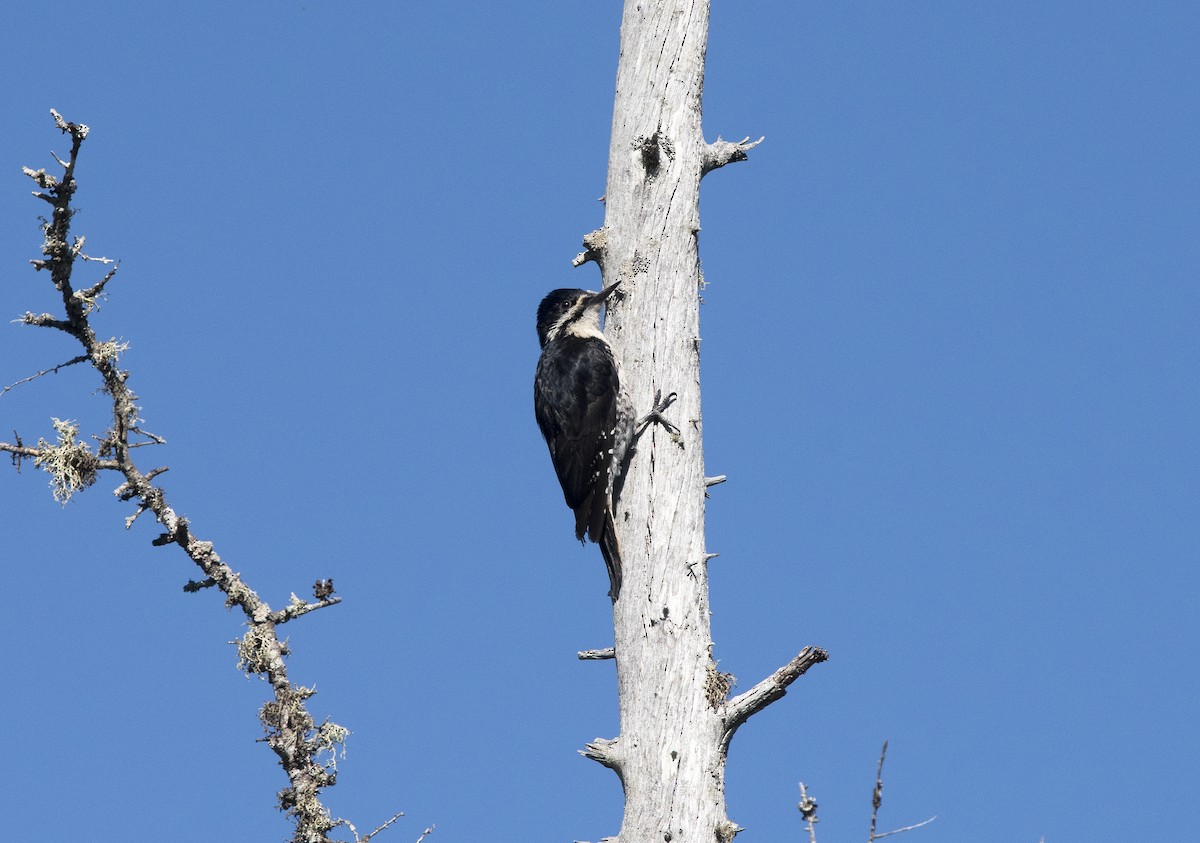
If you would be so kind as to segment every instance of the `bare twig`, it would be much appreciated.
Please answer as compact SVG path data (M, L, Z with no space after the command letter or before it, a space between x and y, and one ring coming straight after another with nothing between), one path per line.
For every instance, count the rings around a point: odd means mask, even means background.
M102 279L91 287L79 293L86 299L94 301L100 296L108 282L114 277L120 266L118 261L115 266L104 275ZM97 260L106 264L111 262L108 258L94 259L82 254L79 256L86 261L91 260Z
M15 444L7 443L0 443L0 452L5 452L11 454L13 463L16 468L20 470L21 459L28 458L36 459L42 455L42 451L38 448L26 446L23 444L18 434L14 431Z
M937 818L935 815L924 821L908 826L880 833L876 833L877 819L878 813L882 803L882 792L883 788L882 771L889 742L885 740L882 747L877 769L877 775L872 798L872 811L869 834L868 843L874 843L875 840L919 828L932 822Z
M873 839L876 840L892 835L916 829L931 823L937 818L937 814L924 821L908 826L876 834Z
M347 820L339 819L334 823L334 827L341 825L346 826L354 836L355 843L367 843L378 834L392 825L405 816L405 812L398 812L389 819L365 835L360 837L355 826ZM417 843L421 843L424 838L434 830L435 826L431 826L423 832Z
M48 369L40 371L33 375L18 381L0 390L0 396L20 385L30 382L45 375L56 373L61 369L89 360L88 355L80 355L70 360Z
M145 430L137 426L130 426L129 431L149 438L153 444L163 445L167 444L165 438Z
M195 593L207 588L214 587L219 583L214 579L209 578L201 581L189 580L183 587L183 591L187 593Z
M125 526L126 530L130 530L139 517L148 510L148 507L140 504L138 508L133 515L128 516L125 520Z
M404 812L398 812L389 819L377 827L362 838L360 843L366 843L379 833L395 823L401 818L405 816Z
M76 243L75 249L78 257L85 261L92 262L97 262L106 265L115 263L115 260L104 257L93 257L86 254L81 251L85 239L81 237ZM115 269L105 276L100 283L100 287L109 280L115 272Z

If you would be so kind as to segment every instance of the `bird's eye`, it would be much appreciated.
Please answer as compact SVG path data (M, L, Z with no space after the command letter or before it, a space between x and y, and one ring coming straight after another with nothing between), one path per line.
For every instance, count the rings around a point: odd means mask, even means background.
M564 312L569 310L572 306L572 302L568 301L565 301L560 304L560 309Z

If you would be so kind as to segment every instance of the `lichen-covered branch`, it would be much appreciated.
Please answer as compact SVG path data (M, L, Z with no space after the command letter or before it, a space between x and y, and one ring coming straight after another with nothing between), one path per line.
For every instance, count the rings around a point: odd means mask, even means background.
M71 282L75 258L110 264L108 258L90 258L82 253L83 237L71 240L72 199L77 188L75 172L79 151L90 130L84 125L69 122L52 110L57 127L71 138L71 148L60 177L26 168L25 173L39 186L34 195L53 206L44 228L43 258L31 261L36 270L46 270L63 303L62 315L26 313L20 321L28 325L61 330L78 340L84 354L37 376L80 362L89 361L102 380L102 391L112 402L112 423L93 447L79 438L78 424L55 419L56 441L26 446L14 432L15 443L0 442L0 452L9 453L18 467L25 457L50 474L54 497L65 504L72 495L95 483L100 472L117 472L124 478L114 493L121 501L136 501L137 512L126 521L126 528L143 512L151 512L164 530L152 543L157 546L178 545L204 574L203 582L184 589L197 592L205 585L220 587L228 606L242 609L248 629L238 645L239 668L265 678L273 695L260 711L266 742L276 754L290 782L278 795L280 808L294 818L296 843L327 843L329 831L345 822L333 819L320 800L321 790L335 783L337 758L347 732L343 727L327 721L318 725L305 706L314 690L290 682L286 667L287 645L277 634L277 626L314 610L341 602L333 593L332 580L317 581L312 603L293 596L288 607L273 611L216 552L212 542L201 539L168 502L163 489L153 482L167 467L142 472L132 458L132 451L142 445L162 444L162 438L141 430L137 397L128 385L130 373L118 365L127 343L98 339L90 320L97 298L118 271L115 265L97 283L78 291Z
M805 827L809 838L809 843L817 843L815 826L819 821L817 814L818 805L815 799L809 795L805 783L799 782L801 797L797 807L805 823Z

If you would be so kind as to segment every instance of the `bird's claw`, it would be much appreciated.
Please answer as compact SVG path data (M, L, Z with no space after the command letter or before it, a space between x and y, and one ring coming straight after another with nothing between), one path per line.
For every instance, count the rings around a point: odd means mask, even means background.
M672 441L678 444L682 444L679 428L669 421L661 414L677 400L677 393L671 392L664 399L661 390L656 390L653 409L639 420L636 431L637 435L641 435L650 424L659 424L666 430Z

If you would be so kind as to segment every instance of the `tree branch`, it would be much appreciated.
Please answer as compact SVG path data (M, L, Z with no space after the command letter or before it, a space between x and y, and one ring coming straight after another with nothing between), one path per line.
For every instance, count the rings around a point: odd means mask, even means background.
M47 313L39 314L35 314L28 312L23 315L20 321L21 323L38 327L45 327L57 329L74 335L74 329L72 323L67 320L60 320ZM36 265L39 263L48 264L48 262L42 261L30 261Z
M20 385L30 382L45 375L56 373L61 369L89 360L88 355L79 355L79 356L46 370L40 371L33 375L18 381L0 390L0 396Z
M578 751L581 755L592 760L596 761L606 767L619 771L619 762L617 758L617 748L619 744L619 739L606 739L598 738L586 744L584 749Z
M615 659L615 647L607 647L609 648L596 649L581 651L576 654L579 660L604 660Z
M824 649L809 646L804 648L795 658L749 690L725 702L724 707L725 728L721 741L722 750L727 752L729 744L736 730L751 716L785 695L788 686L811 667L827 660L829 656Z
M937 819L937 814L926 820L912 825L873 835L872 840L877 840L888 836L905 832L919 828L929 824Z
M82 253L83 238L70 241L71 200L77 187L74 176L79 150L89 131L87 126L68 122L52 110L57 128L71 136L71 150L60 179L28 168L24 170L42 190L35 195L53 205L51 219L44 224L43 259L32 262L37 270L47 269L61 296L65 317L25 313L24 324L61 329L77 338L85 354L35 377L87 360L102 378L102 392L112 400L112 427L100 438L98 452L76 437L79 427L72 422L55 420L58 445L39 441L37 448L0 442L0 451L12 454L15 462L30 457L52 474L56 497L63 501L94 481L97 470L118 470L125 480L114 492L123 501L137 500L138 512L125 521L128 528L141 513L151 511L164 529L154 545L178 544L206 577L184 589L196 591L214 584L226 595L226 605L241 608L249 628L238 645L239 665L247 674L259 674L270 684L273 696L259 711L266 737L290 783L279 795L279 806L296 821L293 840L299 843L328 843L328 832L337 825L320 801L320 791L336 782L336 751L348 732L328 721L318 725L305 706L314 690L290 683L285 663L288 647L276 634L276 626L337 602L330 580L317 581L314 603L295 598L287 608L274 612L215 551L212 543L196 537L189 525L168 503L163 489L151 482L166 466L143 473L130 456L134 448L146 444L162 444L162 438L141 430L137 398L127 384L130 373L117 365L125 346L115 340L99 341L89 321L96 299L117 270L114 266L100 281L77 293L71 286L74 258L105 262L109 259L90 259ZM147 436L152 442L130 441L133 435Z
M882 802L882 792L883 788L882 771L889 742L885 740L882 746L877 769L877 776L872 798L872 811L869 834L868 843L872 843L879 839L919 828L932 822L938 817L935 815L924 821L908 826L881 833L876 833L877 818Z
M877 817L882 801L882 790L883 786L882 777L882 771L889 742L885 740L882 747L877 769L877 777L872 797L872 812L869 833L869 841L873 841L876 837L876 829Z
M804 820L810 843L817 843L815 829L815 824L819 822L817 815L817 811L818 805L815 799L809 796L806 786L803 782L799 782L799 786L801 794L801 801L796 805Z
M730 163L744 161L748 159L747 151L762 143L766 136L750 143L749 135L737 143L725 141L718 137L714 143L706 144L702 151L701 166L701 176Z
M356 843L367 843L377 835L405 816L405 812L397 812L393 816L370 832L360 837L354 825L347 820L341 819L336 821L335 826L340 825L346 826L354 836ZM425 829L415 843L420 843L436 829L436 826L430 826Z
M343 598L337 597L329 597L311 603L301 600L292 594L293 603L283 610L276 611L270 614L269 618L272 623L279 625L295 619L316 610L341 603Z
M573 266L578 267L588 262L595 262L603 267L603 259L607 246L607 233L605 228L592 231L583 237L582 244L585 250L577 255L572 262Z

